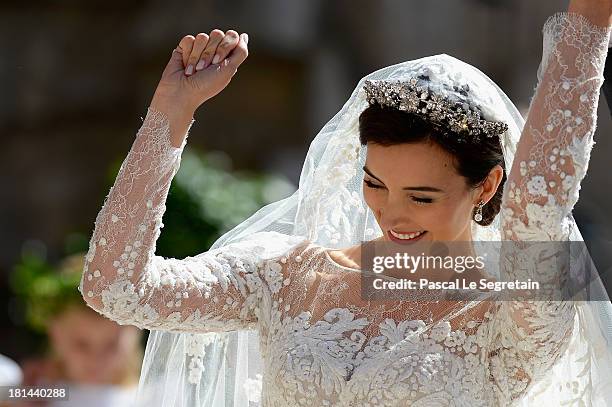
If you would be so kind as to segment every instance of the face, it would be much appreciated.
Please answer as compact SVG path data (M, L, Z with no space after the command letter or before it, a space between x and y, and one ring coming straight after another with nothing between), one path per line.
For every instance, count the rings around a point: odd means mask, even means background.
M473 210L481 199L487 202L492 198L503 176L503 171L499 165L495 167L481 186L470 188L466 179L457 172L451 155L435 144L427 142L387 146L368 143L363 186L365 201L374 214L384 235L380 240L393 240L389 230L403 234L403 238L410 240L451 241L470 241Z
M114 381L126 360L130 359L130 353L138 350L140 333L135 327L127 326L121 326L84 307L74 307L65 311L50 324L50 338L53 347L63 362L69 380L81 383L96 384L108 384Z

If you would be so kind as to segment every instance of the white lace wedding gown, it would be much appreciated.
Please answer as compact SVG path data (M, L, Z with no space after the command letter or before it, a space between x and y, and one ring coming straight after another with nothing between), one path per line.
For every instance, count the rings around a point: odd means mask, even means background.
M360 272L334 263L326 248L299 237L263 231L251 239L182 259L165 258L154 254L170 183L178 168L185 143L177 149L169 143L169 123L164 115L149 108L143 123L96 220L80 288L90 306L115 321L148 329L190 332L208 332L250 328L259 330L264 367L262 405L267 406L444 406L474 406L511 405L554 364L567 348L577 310L573 302L551 301L524 303L486 301L423 334L410 333L454 309L451 303L431 304L414 301L369 303L360 298ZM565 240L569 233L563 220L577 201L579 188L586 171L596 125L596 113L610 31L576 14L556 13L544 25L544 50L535 93L513 166L508 179L501 212L505 238L517 240ZM272 260L260 261L257 254L270 246L279 252Z

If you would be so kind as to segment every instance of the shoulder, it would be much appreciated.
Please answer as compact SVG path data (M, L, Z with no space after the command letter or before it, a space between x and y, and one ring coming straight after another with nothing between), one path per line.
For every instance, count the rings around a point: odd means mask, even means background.
M361 243L356 245L340 249L328 249L326 250L329 255L337 264L351 268L360 269L361 267Z
M363 242L348 247L337 249L325 248L324 254L326 251L330 258L340 265L345 266L350 268L361 269L361 257L362 252ZM384 240L380 237L369 241L371 242Z

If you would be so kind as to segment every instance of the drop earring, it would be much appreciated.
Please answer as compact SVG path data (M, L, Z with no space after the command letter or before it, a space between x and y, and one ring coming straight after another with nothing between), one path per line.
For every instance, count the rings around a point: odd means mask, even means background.
M477 205L475 212L473 217L474 221L478 222L482 221L482 208L484 207L485 203L485 202L481 200Z

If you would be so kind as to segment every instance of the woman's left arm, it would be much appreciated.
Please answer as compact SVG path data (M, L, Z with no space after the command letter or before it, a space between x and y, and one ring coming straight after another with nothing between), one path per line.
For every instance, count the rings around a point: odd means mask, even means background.
M538 73L538 84L530 105L525 125L520 139L504 193L502 215L504 238L509 240L554 241L566 240L568 233L566 219L578 199L580 184L586 173L596 127L597 110L610 32L610 6L578 13L571 10L583 10L574 3L584 4L590 1L578 1L571 4L568 12L559 12L549 18L544 26L543 54ZM597 4L604 4L599 0L592 0ZM604 26L598 24L608 21Z
M577 200L581 181L586 173L596 125L596 115L610 33L611 0L581 0L571 2L568 12L557 13L549 18L544 26L543 56L538 72L538 81L504 193L501 214L503 240L510 241L552 242L567 241L570 235L571 211ZM536 245L532 244L523 250L518 245L503 252L504 263L502 280L523 279L531 273L550 290L545 298L541 292L536 300L506 299L497 303L499 307L492 322L492 334L488 353L491 378L496 383L498 403L509 405L520 397L550 369L564 351L572 334L576 310L574 302L557 300L555 287L568 270L557 257L535 252ZM540 249L554 251L554 243Z

